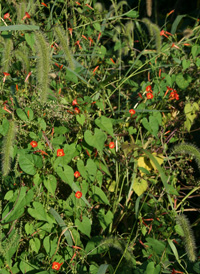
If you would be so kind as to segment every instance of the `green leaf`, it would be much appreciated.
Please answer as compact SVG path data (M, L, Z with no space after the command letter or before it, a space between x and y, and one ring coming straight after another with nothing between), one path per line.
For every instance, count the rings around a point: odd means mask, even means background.
M49 213L52 214L55 219L61 228L64 233L66 240L68 244L68 245L72 246L73 244L73 243L72 239L71 234L65 223L58 213L52 208L50 208Z
M104 172L109 176L111 177L111 173L109 172L108 167L104 165L101 161L97 160L95 160L95 163L97 167L99 170Z
M187 73L184 77L182 74L178 74L177 76L176 74L176 84L177 84L179 88L184 89L186 89L189 85L192 80L191 76L188 74Z
M33 158L35 167L39 169L43 167L42 157L39 155L37 155L33 154L32 156Z
M102 117L96 119L95 122L98 127L105 131L113 137L114 137L113 128L112 124L111 119L104 116L100 116Z
M194 60L195 58L200 52L200 46L195 44L195 45L192 46L192 49L191 52Z
M180 262L179 256L177 251L176 247L171 239L168 239L168 242L172 250L177 261Z
M75 220L75 224L77 227L81 232L89 237L90 237L91 229L91 223L89 218L85 216L83 216L82 219L82 221L81 221L77 219Z
M148 118L143 118L142 121L143 126L154 136L157 138L158 131L159 129L159 125L157 117L150 115L149 119L149 123L147 119Z
M26 223L25 226L25 231L27 235L31 235L34 231L34 227L32 223Z
M28 121L28 118L24 111L20 108L19 107L16 111L17 114L19 118L23 121Z
M56 177L50 174L51 175L48 175L47 179L43 181L44 185L51 194L55 195L56 185L57 187L57 182Z
M38 134L37 136L34 132L30 132L29 135L31 139L36 141L37 139L38 141Z
M75 157L79 155L79 153L76 148L76 144L74 143L70 144L69 146L69 144L65 144L64 146L64 150L66 157L65 164L67 164ZM62 158L61 156L60 158Z
M196 65L199 69L200 65L200 58L197 58L196 63Z
M7 133L9 128L9 124L8 120L4 118L2 122L2 125L0 125L0 135L1 133L4 137Z
M161 241L158 240L153 238L146 238L147 243L146 244L154 250L157 255L162 255L162 254L164 251L166 247L166 244Z
M196 118L197 114L195 113L199 110L199 106L195 101L193 104L189 103L186 104L184 108L184 112L186 116L186 119L188 119L192 122L190 123L193 123L195 118Z
M151 132L151 128L148 121L146 117L141 120L142 124L146 130L147 129L150 133Z
M178 15L174 21L172 25L171 29L170 33L171 31L171 34L175 34L175 33L177 30L177 28L180 22L186 15Z
M184 237L184 232L182 228L178 223L176 226L175 224L175 228L174 226L176 232L179 236Z
M7 204L5 208L2 216L3 218L7 215L3 222L10 222L15 220L19 218L24 212L26 206L32 201L34 194L33 190L31 188L28 192L28 188L26 187L21 187L19 191L16 191L9 203ZM13 208L13 209L11 212L10 210Z
M43 246L47 254L49 255L50 249L50 236L46 236L43 241Z
M99 23L98 22L94 22L93 25L93 26L97 31L101 31L101 27Z
M73 83L77 84L78 82L78 78L74 72L68 69L66 71L66 77L65 77L67 81L73 82Z
M104 264L100 265L100 266L98 270L97 274L105 274L106 273L109 266L108 264Z
M92 255L100 254L106 250L104 249L106 248L102 247L101 243L103 239L103 237L99 236L95 236L91 238L87 243L85 248L85 252L89 255L91 256Z
M63 126L58 126L60 127L55 127L54 129L54 133L57 134L66 134L69 130L67 128Z
M8 202L11 198L12 200L13 194L13 190L9 190L11 191L8 191L4 197L4 200L8 200Z
M77 165L78 170L83 178L87 179L88 177L87 171L84 165L84 162L82 160L78 160Z
M146 154L155 166L159 173L161 177L161 179L166 190L169 194L179 195L175 188L171 185L168 184L168 179L166 175L165 176L165 172L159 164L156 158L148 151L144 149L142 149L142 152Z
M29 242L29 246L31 250L32 251L36 252L37 254L39 250L41 245L40 244L40 240L37 238L32 238L34 239L30 239Z
M88 159L87 162L86 169L88 173L91 180L91 181L95 181L94 180L97 174L97 167L95 163L92 159Z
M110 210L105 214L105 208L104 210L103 208L99 210L98 217L100 223L104 231L107 228L108 226L113 220L114 215L113 214Z
M91 131L87 130L86 130L84 134L84 138L87 144L93 147L97 148L97 150L102 151L103 151L104 147L104 144L107 138L106 134L104 133L100 130L96 128L95 127L95 131L94 136Z
M102 201L103 203L104 201L104 203L109 205L110 204L105 194L100 188L96 186L92 186L92 189L93 195L97 195Z
M39 30L39 26L31 25L12 25L8 26L1 26L0 28L0 32L3 31L25 31L23 30L28 31L32 31Z
M28 107L26 107L25 110L28 120L31 120L29 121L33 120L34 116L32 109ZM29 113L29 118L28 115L28 111Z
M138 18L139 15L138 12L139 11L131 10L126 13L124 15L131 18Z
M21 271L21 273L28 273L32 272L33 273L37 273L32 271L37 270L38 270L40 269L36 266L27 261L27 263L25 260L21 260L20 265L19 263L19 267ZM38 271L37 272L38 274Z
M78 123L79 123L82 127L85 121L85 116L82 114L78 115L76 115L76 119Z
M185 60L182 61L183 70L185 70L190 67L190 60L183 59Z
M154 116L150 116L149 119L149 123L151 130L152 136L153 134L156 138L157 137L159 128L159 125L157 120Z
M42 204L38 202L33 202L33 207L35 208L28 208L28 212L31 216L37 220L43 221L51 223L53 222L51 218L49 217Z
M34 175L36 172L36 170L34 166L35 166L35 163L33 155L25 154L20 154L19 161L19 165L22 170L23 171L28 174L30 175Z
M44 119L40 118L38 118L38 123L41 129L44 131L46 130L46 123Z
M61 145L66 141L66 137L61 135L57 137L54 137L52 141L52 145Z
M72 168L70 166L66 165L62 167L57 167L55 170L58 175L62 180L63 181L71 186L72 186L72 185L74 178L74 172Z
M155 267L154 266L154 262L149 262L146 268L146 270L144 274L154 274Z
M45 271L40 271L42 272L37 272L37 274L53 274L53 272Z
M197 116L197 113L195 113L199 110L199 106L195 101L192 105L190 102L186 104L184 108L184 112L186 116L186 121L184 122L184 126L187 130L189 132L192 125L194 121Z
M147 189L148 188L148 184L146 180L137 178L135 178L133 185L133 189L138 196L142 195Z
M25 33L25 39L27 43L31 48L33 51L34 52L35 51L34 47L35 39L34 33Z

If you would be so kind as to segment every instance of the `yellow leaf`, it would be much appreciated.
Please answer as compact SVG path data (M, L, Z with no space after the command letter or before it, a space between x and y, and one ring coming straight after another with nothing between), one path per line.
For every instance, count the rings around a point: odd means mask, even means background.
M156 155L156 153L152 153L152 154L156 159L158 161L159 165L163 165L162 164L164 161L164 156L161 154ZM155 170L157 169L152 161L150 159L150 161L152 165Z
M156 168L154 164L148 157L144 156L140 156L138 159L138 167L140 167L144 168L149 171L153 169L156 170ZM161 166L164 160L164 156L161 154L157 155L156 153L152 153L152 154L156 159ZM140 171L142 176L144 173L141 171Z
M146 156L140 156L138 159L137 163L139 168L140 167L147 169L148 171L152 169L153 168L149 160Z
M142 195L147 189L148 188L148 184L146 180L142 179L140 179L136 178L134 181L133 185L133 189L138 196Z
M111 192L114 192L116 184L116 181L112 181L110 185L109 186L108 190Z

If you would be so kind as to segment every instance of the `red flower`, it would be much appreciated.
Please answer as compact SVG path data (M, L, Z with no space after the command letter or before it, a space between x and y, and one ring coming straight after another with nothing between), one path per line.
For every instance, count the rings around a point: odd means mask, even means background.
M75 44L76 45L78 45L81 50L82 48L80 44L80 41L78 39Z
M3 72L4 76L9 76L10 74L6 72Z
M7 12L4 16L4 19L9 19L7 20L11 21L10 16L9 12L8 14Z
M113 64L115 64L115 62L111 57L110 59Z
M133 115L137 112L133 109L130 109L129 112L131 115L132 118L132 114Z
M93 39L89 37L88 38L90 42L89 45L90 47L92 43L94 43Z
M96 71L99 67L100 66L96 66L94 70L93 71L93 75L94 75Z
M3 109L9 113L11 114L12 112L7 108L6 104L5 104Z
M46 4L42 2L41 5L42 5L46 7L47 7L47 4Z
M74 177L77 178L81 176L80 172L78 171L77 170L74 174Z
M110 150L111 149L115 148L115 143L114 142L110 142L109 145Z
M78 199L80 199L82 196L82 192L78 191L75 193L75 197Z
M75 105L78 105L77 100L78 99L74 99L72 103L73 107Z
M101 32L100 32L97 39L99 41L101 36Z
M146 93L147 100L148 99L152 99L154 97L152 93L150 92L148 93Z
M160 36L165 36L167 38L169 37L166 35L172 35L172 34L166 31L162 30L160 33Z
M179 95L178 95L176 90L174 90L170 93L169 97L170 99L168 100L174 100L172 99L179 100Z
M34 148L38 146L38 143L35 141L31 141L30 145Z
M148 92L152 92L152 88L150 84L149 86L146 87L146 91Z
M72 38L72 33L73 29L72 28L68 28L70 35Z
M6 77L10 75L9 73L5 72L2 73L4 74L3 83L4 83L6 79Z
M177 271L173 268L172 272L170 273L173 274L180 273L184 274L184 272Z
M180 49L175 43L172 43L172 44L171 48L176 47L174 48Z
M80 109L76 107L75 107L74 111L78 114L80 113Z
M25 16L21 19L24 20L27 18L30 18L31 17L28 12L25 12Z
M175 9L171 10L167 15L168 16L172 14L175 10Z
M60 157L64 156L65 154L63 149L58 149L57 152L57 156Z
M52 270L53 269L58 271L62 265L64 263L53 262L52 266Z

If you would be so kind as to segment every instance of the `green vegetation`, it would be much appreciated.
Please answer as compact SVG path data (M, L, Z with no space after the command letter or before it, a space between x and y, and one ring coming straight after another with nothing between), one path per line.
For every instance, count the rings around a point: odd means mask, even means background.
M174 16L175 11L170 11L158 18L153 1L138 1L137 5L132 9L126 1L113 1L109 9L101 2L84 0L80 2L59 0L50 2L11 0L0 4L1 17L0 30L0 129L1 163L0 176L1 180L0 195L0 274L50 274L54 273L101 274L139 274L180 273L193 274L200 273L199 228L199 190L200 145L195 138L195 133L199 131L199 111L200 27L198 18L183 14ZM144 2L147 11L141 9Z

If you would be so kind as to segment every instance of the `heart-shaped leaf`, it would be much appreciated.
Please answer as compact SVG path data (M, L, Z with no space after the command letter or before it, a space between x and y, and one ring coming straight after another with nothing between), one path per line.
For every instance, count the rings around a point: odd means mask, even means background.
M95 122L98 127L105 131L113 137L114 137L113 128L112 124L111 119L104 116L101 116L101 118L96 119Z
M91 229L91 223L89 218L85 216L84 215L81 222L79 219L77 219L75 220L75 224L77 227L81 232L89 237L90 237Z
M142 195L147 189L148 188L148 184L146 180L142 179L140 179L140 180L136 178L134 181L133 188L133 189L138 196Z
M87 144L93 147L97 148L97 150L102 151L103 151L105 140L106 142L107 137L105 133L104 133L100 130L96 128L95 129L94 136L91 131L87 130L86 130L84 134L84 138Z

